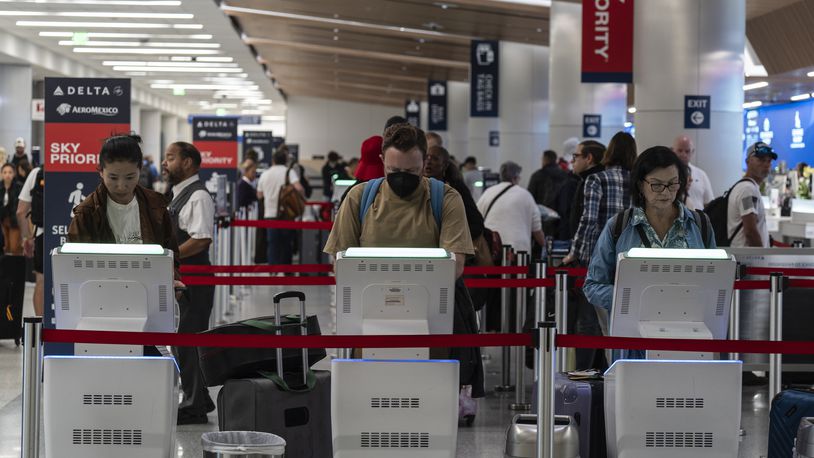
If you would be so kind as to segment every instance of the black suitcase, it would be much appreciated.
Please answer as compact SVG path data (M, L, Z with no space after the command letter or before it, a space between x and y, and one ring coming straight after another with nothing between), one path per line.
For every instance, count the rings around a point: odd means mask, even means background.
M282 350L277 348L276 373L254 378L228 380L218 394L218 423L221 431L256 431L273 433L286 440L286 457L291 458L323 458L333 456L332 448L330 371L308 371L307 352L302 350L301 374L284 374ZM275 315L280 317L280 303L282 299L295 297L300 300L301 316L305 316L304 293L291 291L274 295ZM310 388L288 387L286 383L302 386L302 380L308 380Z
M22 334L22 313L25 289L25 258L21 256L0 256L0 340L11 339L19 346Z
M604 381L600 379L578 380L570 380L566 373L556 373L554 383L554 409L556 415L565 415L573 417L579 434L580 449L580 458L607 458L604 406ZM534 383L532 397L532 411L536 411L537 400L536 385Z
M793 389L779 392L771 402L768 450L768 458L792 458L792 451L794 444L794 439L797 435L800 422L804 417L814 416L814 391Z

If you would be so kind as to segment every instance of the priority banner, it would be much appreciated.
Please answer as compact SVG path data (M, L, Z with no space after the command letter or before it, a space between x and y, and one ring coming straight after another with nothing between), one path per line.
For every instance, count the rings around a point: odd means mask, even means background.
M200 152L202 158L201 169L199 173L200 178L212 193L219 175L226 175L228 182L235 182L237 178L238 158L237 129L238 117L203 117L195 116L193 120L193 143Z
M43 267L45 280L43 325L47 328L55 327L53 306L51 263L48 254L55 248L66 242L74 208L101 183L98 171L98 155L105 139L113 135L130 133L131 84L129 79L65 78L47 78L45 80L45 116L44 183L44 234ZM63 353L72 349L49 348L49 353Z
M633 61L633 40L634 0L582 0L582 42L581 59L582 65L581 82L586 83L632 83Z

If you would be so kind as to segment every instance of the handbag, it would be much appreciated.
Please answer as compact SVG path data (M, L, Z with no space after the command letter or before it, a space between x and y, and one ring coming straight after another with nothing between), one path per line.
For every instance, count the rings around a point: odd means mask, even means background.
M278 199L278 205L277 218L283 220L294 220L303 215L305 208L305 199L290 182L289 178L291 167L286 170L285 179L285 183L280 191Z
M257 377L259 372L268 372L276 370L277 348L242 348L198 347L201 370L207 386L220 386L228 379ZM281 319L281 326L277 326L273 316L255 318L219 326L203 332L203 334L263 335L275 335L278 328L282 328L282 335L301 335L300 315L283 315ZM282 350L283 361L287 371L302 371L302 355L299 349L287 348ZM321 335L317 315L307 315L306 322L307 335ZM307 350L309 367L326 357L326 350L322 348L312 348Z

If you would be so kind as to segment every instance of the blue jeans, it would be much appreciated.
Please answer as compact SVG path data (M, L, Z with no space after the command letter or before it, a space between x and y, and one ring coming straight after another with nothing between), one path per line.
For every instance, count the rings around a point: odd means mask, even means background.
M293 245L295 238L296 230L284 229L267 229L267 260L270 265L274 265L283 264L288 265L292 264L293 252Z

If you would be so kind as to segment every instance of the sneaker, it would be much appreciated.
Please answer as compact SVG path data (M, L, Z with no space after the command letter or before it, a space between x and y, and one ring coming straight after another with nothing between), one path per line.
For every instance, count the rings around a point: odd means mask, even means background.
M183 410L178 411L177 425L208 424L208 418L206 414L193 414Z

